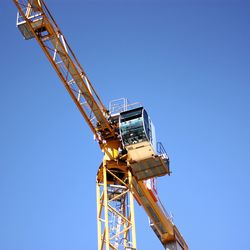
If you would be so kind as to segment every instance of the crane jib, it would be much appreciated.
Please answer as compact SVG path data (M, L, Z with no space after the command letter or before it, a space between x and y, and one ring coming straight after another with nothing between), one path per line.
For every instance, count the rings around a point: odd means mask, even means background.
M93 86L88 79L85 73L70 47L50 14L43 1L31 1L14 1L18 8L19 12L18 21L17 25L25 38L26 39L36 38L48 58L80 110L92 131L99 140L104 140L110 137L114 136L114 130L109 123L107 117L107 110L102 103Z

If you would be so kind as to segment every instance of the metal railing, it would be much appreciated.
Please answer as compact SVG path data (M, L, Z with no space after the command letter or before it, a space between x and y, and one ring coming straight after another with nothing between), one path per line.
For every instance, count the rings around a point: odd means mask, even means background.
M165 149L161 142L157 142L157 152L161 157L165 159L169 159L168 154L167 154Z
M133 103L129 103L128 99L126 98L120 98L118 99L117 99L110 101L109 106L109 111L111 115L119 114L119 113L130 110L137 108L142 107L141 103L137 102Z

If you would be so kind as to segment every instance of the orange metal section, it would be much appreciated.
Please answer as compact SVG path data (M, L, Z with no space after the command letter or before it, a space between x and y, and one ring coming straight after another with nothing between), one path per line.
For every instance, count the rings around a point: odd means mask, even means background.
M157 234L163 245L164 245L170 242L177 241L182 246L183 250L188 250L188 247L184 239L176 227L171 220L170 216L167 213L162 206L160 202L155 201L155 200L149 191L144 181L137 181L134 177L132 183L133 185L133 192L136 199L139 203L144 209L148 215L153 224Z
M13 0L29 31L33 33L33 35L39 44L60 78L72 98L94 134L96 138L100 143L104 140L106 140L115 136L114 130L109 123L107 118L108 116L108 112L101 101L94 88L73 52L48 9L43 0L39 1L41 3L37 5L37 1L27 0ZM39 21L39 28L34 23Z

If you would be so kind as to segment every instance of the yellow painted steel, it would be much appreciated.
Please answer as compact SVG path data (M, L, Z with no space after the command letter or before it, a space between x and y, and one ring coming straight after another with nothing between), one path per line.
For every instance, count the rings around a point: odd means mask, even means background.
M99 170L97 177L97 203L98 237L98 250L111 249L131 249L136 250L136 235L135 226L134 203L134 198L130 189L132 186L132 178L131 173L124 163L119 164L118 162L110 161L104 161Z
M78 108L98 141L104 154L103 162L100 167L97 176L96 188L97 216L98 250L111 249L131 249L136 250L136 235L134 205L134 197L144 209L154 224L154 227L163 245L173 241L178 241L184 250L188 250L188 246L176 227L171 221L159 204L153 200L143 182L138 180L132 173L127 155L119 155L119 151L121 147L121 142L118 136L117 127L109 122L109 113L103 104L97 93L70 47L43 0L13 0L19 12L21 19L19 23L21 32L28 39L34 37L42 49ZM113 217L114 219L113 227L109 226Z
M105 143L101 145L101 148L104 154L104 161L107 161L114 160L118 159L119 155L119 147L121 147L121 143L120 141L116 139L117 140L112 140Z
M52 65L72 98L94 134L97 140L101 143L105 140L114 137L115 129L111 127L107 119L108 112L87 76L66 40L48 9L44 1L40 0L40 4L35 5L35 8L32 9L33 0L13 0L20 14L25 22L26 26L36 39ZM39 29L34 23L39 22ZM32 11L36 12L31 16ZM26 5L26 11L23 9ZM92 122L96 122L97 126ZM41 33L45 31L45 34Z
M130 171L128 172L129 184L130 190L131 190L129 195L130 203L130 209L131 215L130 215L131 217L130 218L133 225L134 225L132 229L132 239L134 246L135 250L136 248L136 231L135 220L134 203L134 198L132 192L133 188L132 187L132 175Z
M103 185L104 189L103 193L104 197L104 201L103 204L104 208L105 230L105 239L106 249L109 249L110 242L109 241L109 227L108 206L108 191L107 178L106 165L104 165L103 168Z
M98 241L98 250L101 250L102 249L101 232L101 218L100 220L101 215L100 214L101 210L102 198L100 194L100 187L98 183L96 183L96 195L97 201L96 199L97 205L97 225Z
M183 237L176 226L172 222L170 217L166 212L162 206L160 202L155 202L154 200L143 181L137 181L133 176L132 181L133 192L136 199L143 208L148 215L150 219L154 224L155 229L157 232L163 245L173 241L177 241L181 245L183 250L188 250L188 247Z

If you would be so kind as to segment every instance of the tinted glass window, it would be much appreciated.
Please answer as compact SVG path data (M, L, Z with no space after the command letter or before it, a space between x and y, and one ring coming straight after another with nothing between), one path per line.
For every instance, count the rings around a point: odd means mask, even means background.
M148 140L150 140L151 133L150 128L149 119L146 111L144 109L143 113L144 123L145 128L145 132L147 136Z
M133 110L132 110L121 114L121 122L123 122L138 118L142 117L142 108L137 109Z
M127 146L133 144L134 144L147 140L147 138L144 129L143 123L143 119L141 117L136 119L121 123L121 134L124 145Z

